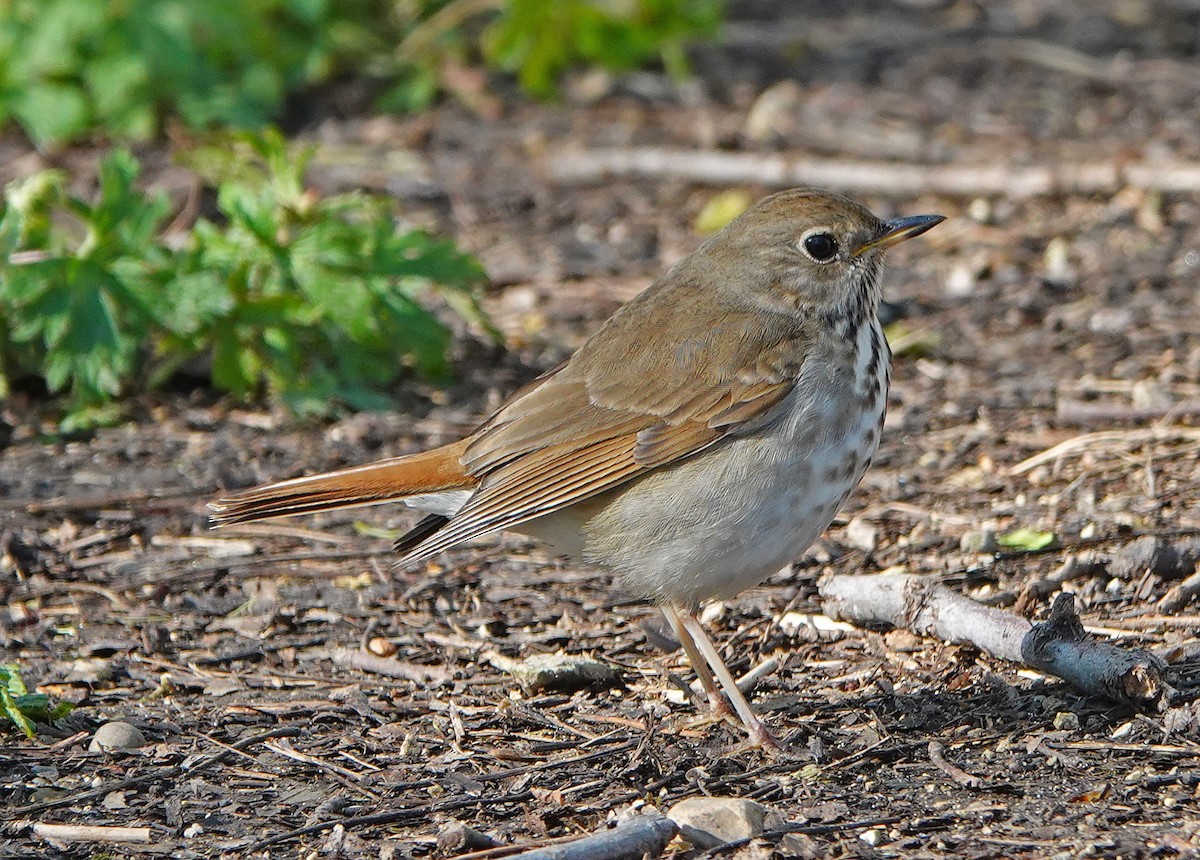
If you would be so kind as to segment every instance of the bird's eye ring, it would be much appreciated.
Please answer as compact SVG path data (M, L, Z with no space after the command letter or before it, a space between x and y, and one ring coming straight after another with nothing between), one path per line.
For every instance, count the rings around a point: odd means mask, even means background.
M836 257L839 247L837 241L833 235L823 230L818 230L810 233L803 237L800 244L805 253L815 262L824 263L831 261Z

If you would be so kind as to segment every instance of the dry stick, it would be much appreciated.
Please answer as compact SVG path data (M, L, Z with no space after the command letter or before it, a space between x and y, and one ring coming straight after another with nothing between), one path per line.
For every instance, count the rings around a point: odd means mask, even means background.
M943 744L937 741L930 741L928 748L928 752L931 762L956 782L968 788L980 788L985 782L982 778L969 774L950 762L945 757L945 748Z
M444 667L426 666L399 660L391 657L383 657L364 651L348 648L340 647L330 649L329 656L333 663L349 668L393 678L412 681L421 684L443 682L451 677L451 673Z
M203 497L207 491L192 489L145 491L126 493L110 493L96 496L78 497L58 497L50 499L17 498L0 500L0 509L17 509L31 515L51 513L115 509L129 506L168 507L188 507L196 504L196 500Z
M1129 450L1153 442L1200 442L1200 428L1181 426L1155 426L1148 428L1138 428L1123 430L1109 430L1092 432L1068 439L1017 464L1009 469L1009 475L1015 476L1027 472L1040 465L1068 456L1099 449L1107 451Z
M150 827L137 827L86 825L70 825L36 822L31 824L34 833L48 840L86 842L141 843L148 843L152 840Z
M860 624L885 623L952 642L972 644L992 655L1060 678L1085 695L1102 697L1137 708L1155 706L1172 690L1163 677L1167 665L1153 654L1140 650L1127 650L1089 639L1076 613L1072 595L1062 593L1053 603L1048 621L1034 625L1017 615L978 603L924 577L907 574L835 575L819 585L825 611L833 618Z
M1160 613L1172 613L1178 611L1200 593L1200 566L1197 566L1196 571L1169 589L1159 601L1156 607Z
M763 184L777 186L817 185L845 192L886 192L905 195L940 194L957 196L1002 195L1009 198L1025 198L1039 195L1113 193L1127 186L1166 192L1200 192L1200 164L1189 162L1162 163L1070 162L1032 166L1006 164L954 165L921 165L797 157L784 154L742 153L660 148L599 148L590 150L556 151L545 161L548 177L562 183L595 183L622 177L673 178L710 184Z
M1060 400L1056 403L1055 416L1055 423L1081 425L1109 424L1120 421L1141 422L1154 421L1168 417L1197 416L1200 412L1200 400L1191 399L1160 407L1136 407L1124 404L1071 400Z
M656 814L646 814L626 821L609 830L599 832L568 843L544 847L509 856L508 860L640 860L644 857L657 857L678 832L678 827L675 822L664 816Z

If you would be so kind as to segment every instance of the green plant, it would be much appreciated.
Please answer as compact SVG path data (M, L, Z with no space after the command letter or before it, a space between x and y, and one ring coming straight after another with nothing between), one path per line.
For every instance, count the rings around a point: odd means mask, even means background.
M100 168L98 200L93 204L66 194L62 174L49 170L8 189L0 222L0 249L6 261L0 271L0 328L6 329L1 340L12 347L0 367L37 374L52 392L66 391L75 423L100 423L110 414L107 403L133 373L140 349L155 325L156 305L161 305L163 282L170 270L170 252L155 239L169 208L165 198L147 198L132 186L139 169L129 153L118 152L105 159ZM0 380L0 388L7 389L7 380Z
M301 0L5 0L0 3L0 126L15 121L39 146L53 146L98 132L117 140L150 138L171 120L197 131L213 127L257 129L281 117L287 97L337 79L356 79L386 110L409 111L425 107L446 87L464 94L463 79L447 70L481 62L514 74L527 90L541 96L552 95L559 75L572 66L590 64L621 71L659 60L674 75L685 73L684 45L714 33L722 15L722 0Z
M113 152L101 164L98 200L91 204L65 193L61 176L47 171L8 189L0 222L0 248L8 259L0 275L0 375L37 375L51 391L66 394L64 429L111 421L118 415L114 397L161 384L183 365L207 358L213 386L243 399L272 397L305 414L326 412L337 402L364 409L386 404L385 389L410 370L431 378L445 377L448 330L420 301L431 293L493 334L474 298L483 269L449 241L415 230L398 232L389 201L356 193L320 198L304 187L304 177L311 151L291 151L277 132L238 137L235 160L243 166L237 177L217 181L220 220L199 220L184 240L168 243L161 233L170 208L166 200L137 190L138 163L126 152Z
M614 70L629 70L658 58L675 77L683 77L688 70L683 48L690 41L715 34L722 17L724 0L542 0L507 0L498 19L485 36L485 52L491 63L515 74L529 92L544 96L553 93L560 73L574 65L595 65Z
M29 693L17 665L13 664L0 665L0 706L7 717L31 739L36 735L36 722L50 723L67 716L74 707L69 703L63 701L51 707L49 696L45 694Z
M176 115L194 129L216 124L258 128L277 115L287 94L321 81L386 48L372 24L385 17L386 3L376 0L66 0L8 0L0 6L0 123L14 118L36 142L44 145L72 139L96 127L117 138L144 138L155 134L164 115Z

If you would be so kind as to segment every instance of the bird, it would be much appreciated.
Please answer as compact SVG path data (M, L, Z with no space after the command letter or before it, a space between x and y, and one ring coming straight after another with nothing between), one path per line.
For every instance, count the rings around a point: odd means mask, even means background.
M936 226L944 216L921 215L884 220L842 195L814 188L793 188L765 197L733 220L614 313L572 356L517 390L468 436L432 450L242 490L208 504L215 526L401 500L427 515L394 543L402 564L417 562L499 529L534 537L573 561L616 574L629 593L658 603L717 714L739 716L752 743L776 751L780 744L748 703L697 614L706 602L729 599L793 562L826 529L867 468L879 446L890 385L891 354L877 315L885 250Z

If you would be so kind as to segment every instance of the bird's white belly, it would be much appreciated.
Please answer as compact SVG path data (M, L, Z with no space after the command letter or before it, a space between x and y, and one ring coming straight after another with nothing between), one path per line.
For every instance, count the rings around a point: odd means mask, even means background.
M877 447L886 393L869 406L847 415L844 397L816 398L797 389L784 404L784 414L772 432L728 440L692 458L654 472L595 498L522 525L519 530L550 542L557 550L622 574L625 586L634 593L682 606L694 606L707 600L728 598L758 583L798 557L826 529L844 500L857 484Z
M826 528L862 475L877 450L887 396L889 355L880 329L864 324L837 362L816 362L779 407L779 415L769 425L745 436L726 439L692 457L653 471L608 491L512 528L549 544L557 552L619 573L630 592L687 608L712 599L725 599L757 584L797 558ZM452 515L466 498L462 493L442 493L410 500L416 507Z

